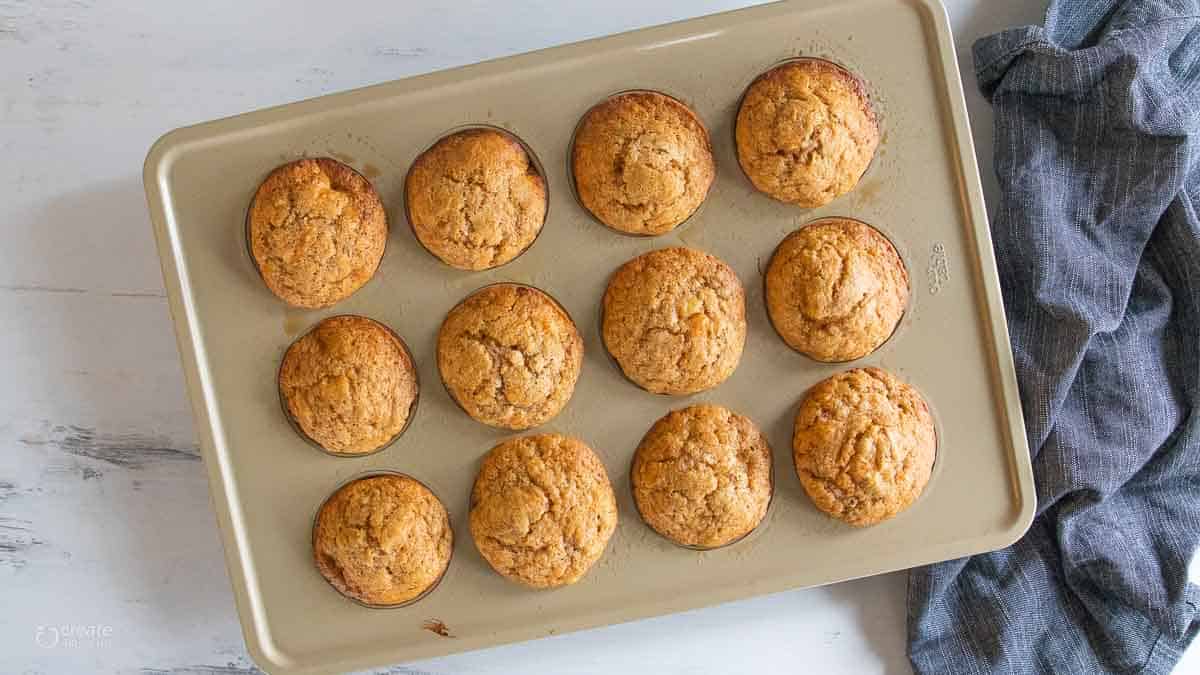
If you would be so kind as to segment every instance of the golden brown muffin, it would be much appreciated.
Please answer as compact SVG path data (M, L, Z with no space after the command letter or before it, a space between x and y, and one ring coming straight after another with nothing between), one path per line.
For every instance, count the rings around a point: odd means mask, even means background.
M651 251L624 264L611 278L603 299L602 338L607 349L630 380L653 394L687 395L715 387L729 377L738 365L746 338L745 295L738 277L730 267L716 257L694 249L675 247Z
M285 354L278 376L280 394L288 413L302 432L320 446L335 454L366 454L384 447L405 429L418 396L417 374L406 347L394 333L380 323L364 317L347 315L327 318L291 345Z
M703 202L714 179L715 164L707 131L695 113L677 99L655 92L637 91L613 96L590 109L581 120L573 142L572 163L576 191L583 206L604 224L623 232L641 235L658 235L670 231L688 218Z
M765 516L772 494L772 454L766 438L748 418L716 405L701 404L672 412L657 421L643 439L635 454L631 471L632 490L638 510L645 522L660 534L680 545L696 548L715 548L735 542L754 530Z
M779 65L756 79L746 91L737 116L735 136L739 161L744 172L757 189L775 199L807 208L819 207L852 190L868 167L879 143L880 135L876 118L862 81L845 69L821 59L799 59Z
M439 332L437 350L439 371L449 393L468 415L486 425L520 431L540 425L557 415L570 399L582 368L583 342L569 315L550 297L537 289L519 284L504 283L484 287L460 302L447 316Z
M458 132L443 138L416 159L406 178L405 191L408 218L417 238L426 249L447 264L463 270L484 270L502 265L514 259L532 245L542 228L547 210L546 183L523 146L510 134L494 129L476 128Z
M909 280L904 264L890 241L875 229L861 222L845 218L828 218L811 223L792 233L778 246L769 264L765 278L767 311L776 330L789 346L819 361L834 362L854 360L873 352L891 336L905 311L909 297Z
M604 467L592 449L577 439L551 433L512 439L496 446L485 456L472 490L469 519L472 536L482 557L502 576L535 588L550 588L578 582L601 556L618 522L616 500Z
M342 594L369 605L392 606L416 600L437 585L449 565L453 546L453 535L448 515L443 505L431 491L415 479L398 474L385 474L358 479L342 487L323 504L317 516L313 531L313 552L318 571Z
M920 496L930 477L936 454L936 434L933 419L926 403L917 390L882 369L864 368L843 372L820 382L808 392L796 415L793 442L795 468L804 489L817 507L828 514L856 526L869 526L890 518L907 508Z
M375 189L368 180L346 165L328 158L298 160L275 169L259 187L252 201L247 218L247 234L252 257L265 283L272 292L290 305L306 308L326 307L346 298L363 286L374 274L384 253L388 232L386 212Z

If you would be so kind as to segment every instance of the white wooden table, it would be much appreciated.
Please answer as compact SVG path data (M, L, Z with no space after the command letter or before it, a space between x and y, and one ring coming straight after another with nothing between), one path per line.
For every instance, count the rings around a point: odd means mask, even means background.
M145 0L0 0L0 383L0 673L255 673L244 651L208 498L141 188L141 163L150 143L173 127L354 87L745 5L738 0L609 0L604 3L515 0L502 9L485 2L321 2L213 0L186 4ZM905 651L905 574L900 573L394 668L397 673L668 673L791 672L908 673ZM969 48L975 38L1007 26L1038 21L1045 0L949 1L965 79L972 83ZM968 93L980 158L991 197L990 111L972 87ZM1195 649L1186 663L1200 670Z

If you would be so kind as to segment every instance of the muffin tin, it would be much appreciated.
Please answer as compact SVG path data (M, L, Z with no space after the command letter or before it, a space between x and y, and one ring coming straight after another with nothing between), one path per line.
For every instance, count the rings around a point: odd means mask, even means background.
M380 470L374 470L350 477L334 488L326 498L322 500L312 515L310 539L315 542L317 538L318 525L323 511L330 500L343 489L360 480L382 476L393 476L411 479L428 490L428 486L415 477L398 471ZM438 588L454 561L454 550L453 546L458 536L451 523L451 540L452 544L450 560L446 568L428 588L412 599L394 604L374 604L346 594L342 594L347 600L369 609L393 609L410 606L419 602ZM326 579L326 583L336 592L341 594L340 590L336 588L332 582ZM433 495L441 502L441 496ZM442 501L443 507L447 506Z
M574 170L576 151L576 143L581 131L585 129L585 122L597 109L617 99L631 95L647 95L660 96L684 108L688 114L695 118L695 112L684 102L664 91L640 88L617 91L601 98L581 114L572 132L570 142L565 154L565 160L567 164L566 173L569 185L576 204L588 214L595 222L622 236L651 238L662 236L667 231L659 234L627 231L606 223L600 216L589 209L580 194ZM702 208L707 198L708 190L705 196L692 212L677 225L670 229L674 230L683 225ZM703 120L698 120L705 136L711 150L711 135Z
M145 184L179 345L246 643L255 661L269 672L327 672L418 659L693 608L757 594L828 583L972 554L1008 545L1026 531L1035 508L1033 481L990 239L948 22L937 0L794 0L667 25L315 99L174 131L155 144L145 162ZM513 434L470 421L437 383L436 335L445 312L481 285L506 281L530 284L557 298L575 319L585 342L584 366L574 397L560 415L539 429L577 436L597 451L614 483L621 520L603 558L579 584L551 591L532 591L492 573L466 535L468 498L481 456ZM771 328L763 302L761 272L782 237L806 222L830 215L857 217L891 239L911 272L911 303L894 336L879 350L853 365L881 365L915 385L930 403L938 425L939 455L925 494L906 512L873 528L855 529L823 515L807 499L791 466L791 427L797 404L810 385L851 365L816 363L790 350ZM740 366L731 378L711 392L680 398L651 395L628 383L606 355L599 336L599 304L611 272L635 255L671 244L700 248L730 263L746 288L749 334ZM885 131L878 155L856 190L820 209L802 210L758 194L742 174L734 152L732 126L742 92L759 74L785 58L816 55L844 65L866 80ZM674 232L655 238L624 237L597 223L574 199L566 167L573 130L583 113L610 93L635 88L669 92L692 107L710 129L718 175L704 206ZM311 311L288 308L265 288L245 250L245 208L270 169L300 156L330 156L349 163L375 184L388 210L391 234L379 272L362 290L330 309ZM675 546L640 521L630 493L629 462L644 433L667 411L702 401L723 405L751 418L766 434L774 451L775 493L766 520L746 540L703 553ZM403 201L404 174L430 140L475 123L499 126L517 135L542 160L549 188L548 221L531 249L504 267L476 273L453 270L426 253L407 227ZM275 375L285 348L324 317L349 313L377 319L404 336L424 384L419 411L399 441L367 458L343 458L312 451L280 412ZM421 601L395 610L367 609L332 591L313 565L310 540L313 512L346 479L377 471L400 471L424 482L445 503L457 534L453 559L440 585Z
M500 126L492 124L472 123L444 131L418 153L405 171L403 183L406 189L410 176L417 159L433 149L441 142L458 134L473 131L488 131L500 133L517 144L525 153L530 164L544 182L546 178L546 173L535 151L524 142L519 136ZM403 214L404 220L414 240L424 248L429 255L436 259L440 260L434 251L429 249L417 236L417 228L413 221L409 205L405 199ZM546 207L541 228L530 243L523 248L513 259L496 265L483 271L496 270L512 262L523 254L536 243L537 239L549 218L549 196L547 188Z
M305 441L310 447L334 457L363 458L386 450L402 438L418 414L421 395L421 384L420 375L411 351L402 337L389 327L368 317L353 315L340 315L335 313L326 318L341 316L352 316L372 321L386 330L395 338L403 352L414 366L416 378L417 393L409 407L408 416L402 428L386 443L380 447L366 452L352 453L344 453L328 449L307 434L289 408L280 381L283 369L283 353L279 359L279 366L276 372L276 393L282 413L297 436ZM310 331L316 328L318 324L314 324L294 338L284 350L284 354Z

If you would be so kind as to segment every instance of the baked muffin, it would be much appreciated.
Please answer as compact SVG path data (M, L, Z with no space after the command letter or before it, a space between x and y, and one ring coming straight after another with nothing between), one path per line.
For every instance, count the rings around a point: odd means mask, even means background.
M890 241L875 229L859 221L846 218L828 218L811 223L792 233L776 248L765 275L766 300L769 316L778 333L790 347L819 361L836 362L858 359L874 351L891 336L904 313L909 299L909 279L903 262Z
M917 390L880 368L862 368L837 374L819 383L808 392L796 415L793 440L793 455L796 471L805 490L816 506L827 514L856 526L869 526L890 518L907 508L919 497L929 480L934 462L937 442L933 419L926 403Z
M453 546L453 535L448 515L443 505L431 491L413 478L396 474L382 474L356 480L340 488L321 506L313 530L313 553L318 571L342 594L369 605L394 606L416 600L436 586L449 565Z
M327 318L291 345L285 354L278 376L279 390L285 409L302 433L329 452L348 455L361 455L383 448L405 429L415 409L418 393L417 373L406 347L394 333L380 323L364 317L347 315Z
M484 287L463 300L448 314L440 329L437 346L438 367L448 392L467 414L484 424L505 429L521 430L540 425L557 415L570 399L582 367L583 341L567 312L543 291L519 284L503 283Z
M268 288L288 304L304 308L318 308L333 305L354 293L373 276L384 253L388 232L386 212L375 189L368 180L346 165L328 158L296 160L275 169L258 188L247 214L247 235L252 258Z
M870 164L880 140L880 134L876 118L862 81L844 68L820 59L800 59L784 63L758 77L745 92L737 117L735 134L738 158L743 171L758 190L775 199L807 208L816 208L853 189Z
M772 495L772 454L766 438L748 418L716 405L702 404L674 411L658 420L642 440L634 456L631 472L632 490L638 510L645 522L658 533L680 545L695 548L716 548L737 541L755 529L766 514Z
M474 128L447 135L416 159L406 178L405 193L408 218L416 237L427 250L450 266L465 270L484 270L502 265L514 259L532 245L542 228L547 213L547 193L545 181L522 144L508 133L488 128Z
M678 395L691 394L715 387L729 377L738 365L746 338L745 295L738 277L730 267L716 257L694 249L674 247L652 251L627 262L614 273L603 298L602 338L606 347L628 379L651 393Z
M512 439L494 447L483 460L472 491L469 519L472 536L482 557L502 576L535 588L550 588L578 582L601 556L618 522L616 500L603 464L588 446L577 439L551 433Z
M670 231L687 219L703 202L714 179L715 165L707 130L693 111L678 100L657 92L636 91L616 95L591 108L581 120L574 138L572 153L572 167L576 191L583 206L605 225L623 232L639 235L658 235Z

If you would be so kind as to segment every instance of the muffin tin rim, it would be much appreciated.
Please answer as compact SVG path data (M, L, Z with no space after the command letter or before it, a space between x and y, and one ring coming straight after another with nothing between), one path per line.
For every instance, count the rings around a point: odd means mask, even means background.
M386 610L403 608L418 603L436 590L448 574L453 563L457 536L453 524L453 519L443 500L424 482L409 473L392 469L369 469L350 476L341 482L321 500L313 515L309 543L310 552L314 558L313 568L329 587L342 597L365 608L375 610ZM447 516L447 528L450 533L450 552L445 565L436 579L417 596L399 603L387 604L370 603L342 592L320 570L315 564L316 546L316 533L320 516L328 502L345 488L356 482L378 476L392 476L410 479L428 491L437 501Z
M642 87L634 87L616 91L604 96L588 107L579 117L572 129L571 135L565 149L566 177L569 189L575 203L591 220L613 233L635 239L653 239L663 237L679 231L701 212L707 202L716 183L717 169L716 153L708 126L691 105L679 97L661 90ZM606 223L584 205L579 195L574 170L574 149L577 135L588 115L599 106L618 97L638 93L660 95L682 106L702 128L710 155L713 159L714 175L700 203L680 222L671 228L661 233L638 233L621 230Z
M336 458L365 458L387 450L405 434L414 422L418 413L421 394L421 385L418 365L403 337L396 331L379 320L357 313L343 313L322 318L289 343L283 351L275 376L277 395L282 412L289 425L301 439L323 453ZM384 444L370 451L359 453L338 452L326 448L306 433L289 409L281 384L282 369L288 352L301 340L309 335L325 322L340 317L359 318L373 323L383 328L397 341L408 361L416 387L416 393L409 407L408 415L402 428Z
M430 256L440 264L458 272L469 274L483 273L503 268L515 262L528 252L539 240L549 222L552 199L549 178L539 157L533 147L514 131L490 122L468 122L445 130L413 157L404 173L399 190L403 215L415 242ZM458 267L445 261L428 248L416 233L409 208L408 197L408 182L410 174L420 159L442 141L456 135L473 130L484 130L497 132L515 142L523 149L530 163L543 182L545 211L537 233L532 240L508 261L478 270Z
M700 401L678 408L674 408L653 421L642 436L632 454L627 469L631 498L641 523L662 539L679 548L691 551L706 552L722 550L739 544L764 528L768 524L774 505L777 492L775 470L775 450L764 433L756 422L748 416L720 403L709 401ZM645 517L635 492L633 474L639 451L649 434L659 422L672 414L702 405L708 405L724 409L749 420L764 439L768 450L768 473L769 493L766 507L762 516L751 529L731 540L722 544L710 546L684 544L673 539L653 527Z
M513 585L526 592L547 592L567 588L584 580L596 565L600 564L606 555L610 555L610 547L619 530L622 520L620 504L616 487L600 452L587 440L576 434L553 430L539 430L535 427L512 434L492 443L479 457L474 464L474 476L471 480L467 490L466 508L467 528L476 554L489 571L507 583ZM604 473L605 480L613 497L616 520L613 531L606 540L602 552L583 572L579 578L574 581L551 586L539 587L528 584L517 578L506 575L497 570L481 551L470 524L471 514L477 505L475 498L475 489L482 475L482 466L493 451L513 441L540 436L560 436L580 443L596 457Z
M460 411L470 420L491 429L519 434L541 428L555 419L569 406L574 396L574 389L582 375L583 366L587 351L585 342L577 324L567 308L550 293L531 284L521 282L500 280L487 283L469 292L452 305L444 314L434 338L434 352L433 357L440 381L446 394ZM441 369L438 346L442 329L450 315L466 301L488 288L505 285L527 288L548 298L568 319L581 343L580 371L577 375L571 395L556 413L541 423L529 427L515 428L494 425L477 419L469 413L447 385Z
M730 131L735 162L742 177L750 186L754 193L791 208L811 212L828 206L854 192L873 169L879 156L884 137L884 125L887 117L881 113L876 99L873 95L868 81L848 66L826 57L809 55L794 55L775 61L752 77L742 89L735 106ZM880 136L879 143L873 152L867 166L848 191L831 199L828 203L813 207L806 207L779 199L757 188L746 171L737 148L737 123L746 95L752 86L774 70L789 64L803 62L818 62L826 64L848 75L856 84L859 91L870 109Z
M314 311L328 309L347 301L361 291L375 279L387 255L388 247L392 234L391 227L392 223L387 211L387 207L374 182L352 166L326 153L309 155L305 154L276 165L268 171L255 188L245 209L243 238L248 261L270 296L287 307L305 311ZM276 172L286 167L294 165L306 160L322 160L332 162L360 177L370 188L371 192L379 203L384 215L385 233L382 251L369 277L356 289L346 296L327 304L312 307L293 304L276 294L268 285L254 254L251 233L251 214L262 185Z
M794 445L789 443L788 463L792 468L792 475L796 477L801 489L805 493L807 505L818 513L842 526L856 530L867 530L883 526L903 516L914 509L928 494L929 488L940 474L940 470L943 464L942 455L942 444L943 432L940 416L923 390L896 370L875 364L865 364L853 367L840 369L814 382L801 392L793 405L793 410L789 417L790 421L791 435L794 436L796 423L801 407L813 390L818 386L835 377L841 376L853 371L874 369L883 371L895 378L915 391L930 415L932 431L934 435L934 457L927 480L915 499L908 505L891 516L872 524L861 526L851 524L844 520L826 512L817 507L799 480L799 468L796 463Z
M859 218L849 216L829 215L805 221L782 237L773 248L766 265L760 273L764 312L775 336L791 351L817 364L834 366L852 364L866 359L879 352L895 340L914 308L915 296L908 263L893 239L879 228ZM869 228L881 236L892 248L904 269L908 294L903 311L886 338L867 353L853 359L827 361L816 358L790 345L776 326L767 303L767 274L781 246L790 238L809 226L840 220L856 222Z
M679 243L673 243L644 251L622 262L607 275L604 288L598 303L597 335L602 349L610 362L624 380L642 392L661 398L683 400L714 391L735 375L744 355L750 332L745 285L732 267L725 260L703 248ZM678 394L651 391L635 381L629 376L609 349L604 337L604 323L606 314L604 299L614 277L624 266L637 259L650 254L673 248L686 249L703 253L717 260L731 270L738 281L743 297L743 321L746 325L746 335L743 341L743 347L737 363L728 376L710 387L689 393Z

